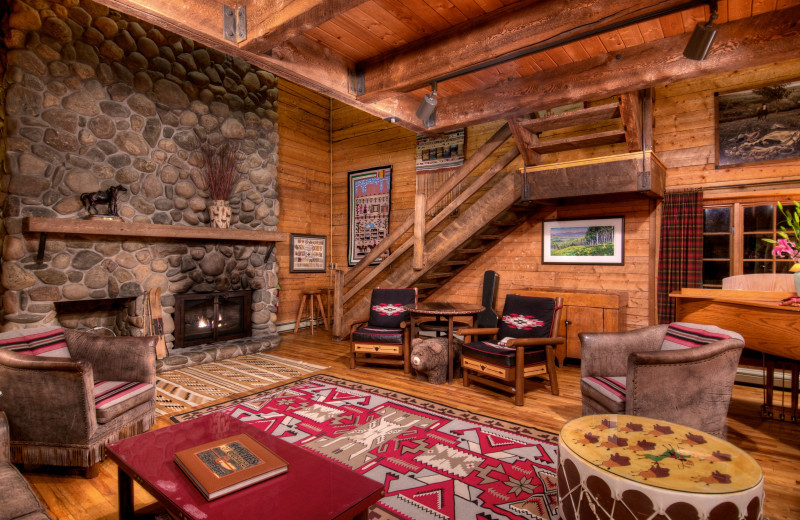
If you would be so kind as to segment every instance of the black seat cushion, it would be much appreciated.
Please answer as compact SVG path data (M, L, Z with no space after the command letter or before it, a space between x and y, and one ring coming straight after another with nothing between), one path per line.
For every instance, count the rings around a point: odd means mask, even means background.
M503 346L491 341L478 341L464 344L462 348L462 356L485 361L492 364L508 367L512 367L516 365L516 347L511 347ZM529 346L525 347L524 363L526 366L546 362L546 354L543 346Z
M352 335L352 341L359 343L372 343L399 344L403 344L403 329L397 328L383 328L367 326L354 331Z

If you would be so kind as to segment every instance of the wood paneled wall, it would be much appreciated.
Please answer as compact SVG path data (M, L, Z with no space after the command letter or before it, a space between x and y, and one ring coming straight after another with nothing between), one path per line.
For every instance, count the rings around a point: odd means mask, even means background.
M330 99L305 88L284 80L279 80L279 145L278 185L280 209L278 230L289 233L323 235L328 238L328 264L331 260L331 206ZM290 273L289 245L288 241L277 244L276 250L280 268L279 275L280 290L278 317L278 324L294 321L303 291L331 286L330 270L323 274L299 273Z
M627 297L627 319L623 327L636 328L655 322L654 312L658 219L658 204L645 198L622 201L582 201L540 208L520 228L436 293L432 299L471 302L479 302L482 273L490 268L500 274L499 308L508 292L534 287L616 291ZM714 169L715 142L714 93L800 79L799 60L679 82L654 89L654 135L655 151L668 167L667 188L745 184L783 179L800 181L800 161L777 164L757 164L733 168ZM391 223L398 223L413 211L415 137L413 133L335 101L330 112L332 161L331 170L330 261L346 269L347 227L347 172L385 164L393 165ZM542 220L615 216L625 216L625 264L621 266L574 266L541 264ZM304 138L285 144L287 98L281 92L281 149L307 142L313 151L321 153L326 147L311 138L318 133L294 130ZM545 162L566 161L589 157L625 153L617 146L559 153L544 157ZM501 121L467 128L467 155L474 153L503 122ZM291 214L286 219L287 205L296 210L294 221L302 216L306 193L300 201L287 200L288 191L282 191L281 230L290 231ZM300 165L287 164L282 154L281 169L291 179L297 178ZM280 317L290 318L286 313L282 297ZM316 127L311 122L303 120L300 127ZM281 274L282 290L288 267ZM516 162L509 169L519 168L522 163ZM505 153L506 146L494 155Z

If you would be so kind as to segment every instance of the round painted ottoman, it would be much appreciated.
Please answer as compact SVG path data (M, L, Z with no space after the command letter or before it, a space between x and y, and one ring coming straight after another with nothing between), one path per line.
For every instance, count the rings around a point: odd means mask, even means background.
M585 416L566 423L559 434L558 490L561 519L570 520L624 519L628 520L658 518L662 520L757 520L761 517L764 495L762 469L750 455L722 439L700 431L665 421L626 415L605 414Z

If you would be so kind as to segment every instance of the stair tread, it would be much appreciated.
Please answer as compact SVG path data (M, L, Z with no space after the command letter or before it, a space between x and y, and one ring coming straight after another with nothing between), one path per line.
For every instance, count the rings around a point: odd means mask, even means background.
M586 123L621 117L619 103L615 102L602 105L557 114L538 119L518 120L520 126L534 133L539 133L544 131L575 126Z
M610 131L571 137L562 139L554 139L541 142L531 147L532 150L541 154L561 151L572 150L594 146L625 142L626 135L624 130L614 130Z

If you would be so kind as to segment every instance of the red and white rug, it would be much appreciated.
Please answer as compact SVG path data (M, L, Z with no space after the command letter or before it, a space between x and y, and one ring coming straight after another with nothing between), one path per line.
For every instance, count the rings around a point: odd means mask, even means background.
M556 483L557 434L473 413L394 391L325 375L317 375L225 402L174 415L173 422L182 422L213 411L221 411L292 443L299 445L385 484L386 494L369 512L369 519L459 520L522 519L558 519Z

